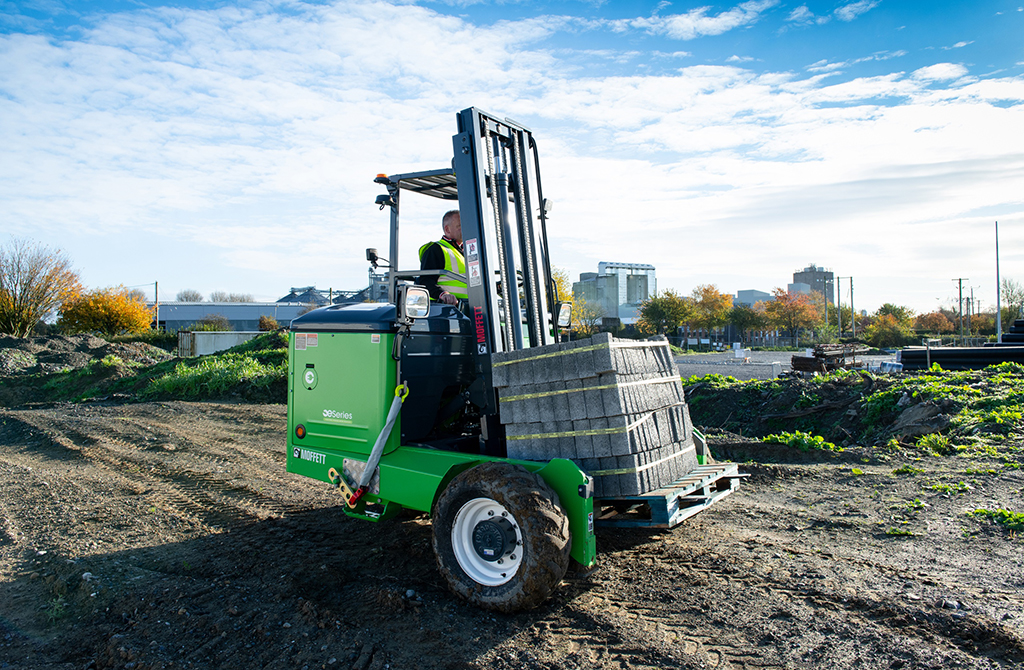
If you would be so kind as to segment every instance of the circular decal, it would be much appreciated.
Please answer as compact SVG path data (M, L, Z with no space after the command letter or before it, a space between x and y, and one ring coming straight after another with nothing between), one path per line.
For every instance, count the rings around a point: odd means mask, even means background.
M317 382L317 375L314 369L308 368L304 371L303 380L304 384L307 389L312 390L316 386Z

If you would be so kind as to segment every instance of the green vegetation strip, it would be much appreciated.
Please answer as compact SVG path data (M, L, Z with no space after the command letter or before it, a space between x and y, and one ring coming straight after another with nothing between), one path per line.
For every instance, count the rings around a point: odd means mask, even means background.
M762 442L782 444L798 449L800 451L806 452L814 450L820 450L838 452L844 451L841 447L827 441L823 437L799 431L793 432L784 432L777 434L771 434L763 438Z
M1024 531L1024 513L1017 513L1003 509L990 510L984 508L980 508L968 513L968 515L978 519L985 519L1003 526L1012 531Z
M1007 361L982 370L944 371L937 365L926 371L890 375L841 370L803 380L742 380L720 375L692 376L683 380L695 424L716 426L728 431L758 434L768 441L779 442L807 450L824 448L830 439L890 451L900 451L910 446L932 456L958 455L969 458L986 457L1002 460L1006 469L1019 468L1024 437L1024 365ZM907 409L929 402L949 421L941 431L916 437L893 437L896 422ZM802 434L820 436L821 442L809 443L791 436Z

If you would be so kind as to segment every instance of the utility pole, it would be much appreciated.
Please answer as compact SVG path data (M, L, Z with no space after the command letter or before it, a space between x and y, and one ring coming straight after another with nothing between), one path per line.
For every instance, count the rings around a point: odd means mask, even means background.
M850 285L851 320L852 336L856 338L856 321L853 303L853 279L852 275L847 277L836 277L838 292L839 290L839 304L837 310L839 314L839 323L840 337L842 333L841 308L841 297L842 293L841 288L841 279L850 279Z
M998 221L995 221L995 240L996 262L996 285L997 302L996 323L997 343L1002 343L1001 307L1001 285L1000 278L999 255Z
M159 332L159 300L158 285L158 281L154 281L154 288L155 296L154 294L155 317L155 330Z
M839 337L841 340L843 331L842 326L841 303L841 277L836 277L837 301L837 311L838 323Z
M964 336L963 327L963 282L969 280L969 278L955 278L951 280L958 282L959 292L958 308L959 316L959 328L961 345L963 345Z
M856 318L854 306L854 295L853 276L849 277L850 281L850 290L851 312L851 317L852 335L855 340L856 338Z

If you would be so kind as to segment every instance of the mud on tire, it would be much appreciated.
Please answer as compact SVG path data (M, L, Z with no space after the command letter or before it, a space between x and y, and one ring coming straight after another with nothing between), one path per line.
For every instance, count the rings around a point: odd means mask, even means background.
M507 613L536 607L552 594L566 573L571 545L568 520L557 495L539 476L513 464L493 462L476 466L455 477L438 499L433 514L433 545L439 570L455 594L479 607ZM507 550L500 565L493 557L485 558L474 545L475 528L489 524L491 519L498 519L503 525L512 550ZM485 529L495 533L493 526Z

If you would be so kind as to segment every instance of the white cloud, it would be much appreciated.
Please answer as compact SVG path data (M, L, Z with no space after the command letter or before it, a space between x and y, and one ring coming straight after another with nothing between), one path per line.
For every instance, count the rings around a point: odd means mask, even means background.
M917 247L924 229L934 244L958 246L957 273L983 276L988 250L957 232L985 220L980 212L997 211L1012 237L1013 222L1024 232L1024 136L1024 77L970 79L963 64L937 63L912 72L843 80L834 72L858 61L815 63L808 74L750 71L738 59L730 66L696 65L657 75L604 76L597 65L629 53L613 50L569 59L544 47L546 37L581 25L569 17L544 17L484 26L415 6L355 2L332 5L249 5L205 11L159 9L112 15L86 27L83 39L62 41L22 34L0 35L0 217L7 231L68 245L92 284L139 283L154 275L170 293L186 286L280 296L288 286L309 284L358 289L365 281L364 247L387 247L387 215L375 209L373 175L442 167L450 162L455 111L472 105L517 119L535 130L543 162L546 195L558 201L550 231L554 262L575 272L592 271L598 260L630 259L657 265L660 285L685 291L698 283L715 282L724 290L784 285L791 271L811 260L857 276L864 307L887 300L914 305L917 293L886 294L904 285L932 293L945 288L950 258L936 258ZM414 265L417 245L434 235L445 203L407 199L401 266ZM841 245L824 252L820 239L856 239L867 246ZM914 282L881 277L896 266ZM884 60L901 54L887 51L866 58ZM109 254L134 239L138 248ZM622 222L640 234L622 235Z
M881 0L859 0L859 1L848 4L838 8L833 12L839 20L848 22L854 20L859 16L878 6Z
M787 22L793 23L799 25L811 25L816 24L820 25L829 22L830 16L816 16L805 4L793 10L786 19Z
M913 79L921 81L946 81L958 79L966 75L969 71L963 65L950 63L940 63L924 67L914 71L911 75Z
M974 43L973 39L972 41L962 41L958 42L951 46L942 47L943 50L950 50L955 49L962 48Z
M733 55L726 59L726 62L733 63L749 62L755 59L753 57L745 56L742 57L737 55Z
M778 0L751 0L713 16L708 15L709 7L700 7L683 14L660 16L656 14L650 17L615 21L610 24L618 30L633 28L645 30L653 34L664 35L672 39L689 40L704 36L719 35L739 27L755 23L760 17L762 13L778 4Z

